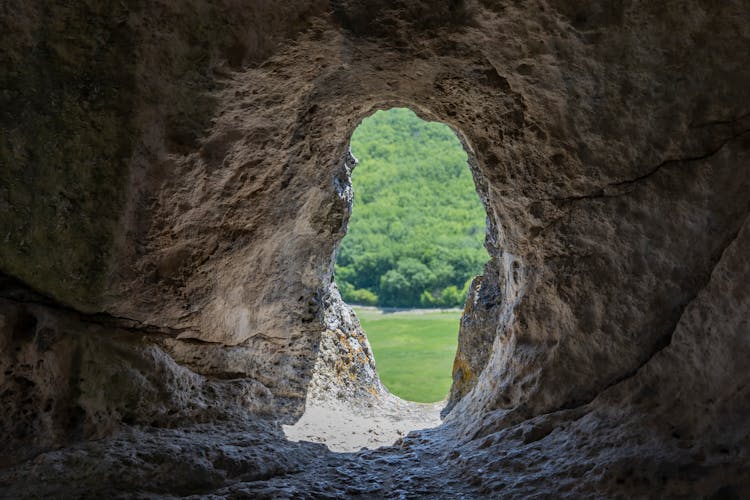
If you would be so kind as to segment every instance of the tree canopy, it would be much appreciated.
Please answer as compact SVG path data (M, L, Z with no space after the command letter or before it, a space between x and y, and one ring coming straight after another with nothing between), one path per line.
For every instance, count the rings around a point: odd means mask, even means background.
M483 245L486 215L477 195L467 163L467 156L454 132L446 124L422 121L409 109L396 108L377 112L363 121L352 136L351 150L359 162L353 173L354 203L347 234L340 246L335 268L335 277L345 301L357 304L402 307L458 306L463 303L470 279L479 273L488 257Z

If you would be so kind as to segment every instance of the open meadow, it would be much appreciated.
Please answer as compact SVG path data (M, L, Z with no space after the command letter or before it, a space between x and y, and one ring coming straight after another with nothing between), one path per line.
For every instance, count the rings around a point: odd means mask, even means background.
M374 353L378 372L383 383L392 393L404 399L419 402L435 402L444 399L450 390L452 366L456 350L460 315L461 310L412 310L393 312L385 312L380 309L353 307L366 332Z

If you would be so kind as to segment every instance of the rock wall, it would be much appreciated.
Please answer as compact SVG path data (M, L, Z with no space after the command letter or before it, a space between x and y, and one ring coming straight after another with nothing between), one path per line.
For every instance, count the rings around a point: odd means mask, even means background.
M345 229L351 202L347 141L359 121L377 109L399 105L452 126L464 144L488 220L487 248L493 258L472 288L462 326L447 424L426 447L462 442L459 472L482 492L498 491L525 496L571 480L570 495L742 493L747 486L747 378L741 369L748 349L747 222L750 211L750 68L750 6L747 2L538 0L523 4L501 0L189 2L6 2L0 11L0 238L0 270L12 279L2 281L2 442L12 443L6 464L73 441L110 434L123 426L178 426L250 415L299 416L316 366L330 366L311 386L358 396L380 391L366 343L347 341L362 334L331 287L333 255ZM341 383L346 358L359 378ZM536 478L518 476L521 466L538 471ZM636 456L643 474L625 465ZM591 450L584 460L574 450Z

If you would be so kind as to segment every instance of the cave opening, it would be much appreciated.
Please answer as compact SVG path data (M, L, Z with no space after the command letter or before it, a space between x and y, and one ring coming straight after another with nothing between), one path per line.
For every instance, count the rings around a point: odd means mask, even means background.
M357 415L326 405L316 405L315 397L309 395L305 415L287 433L290 438L301 437L320 441L340 450L382 446L411 431L439 425L454 380L459 327L470 286L489 258L484 243L486 228L486 211L477 193L465 148L454 131L446 124L422 119L411 109L398 107L378 111L363 119L351 136L348 174L353 193L346 235L339 244L335 255L334 279L342 299L354 312L356 334L340 336L333 344L345 343L372 360L373 393L381 393L387 404L377 403L379 410L387 408L387 418L358 420L367 394L360 398L356 391L346 394L338 389L337 399L345 399L344 406L358 406ZM354 445L330 442L326 437L342 426L352 428L357 426L368 433L367 443L348 436ZM346 353L333 363L336 374L362 378ZM371 434L383 436L373 440Z
M358 163L351 175L354 198L347 232L338 249L335 266L335 279L344 301L353 306L371 344L381 380L391 393L408 401L434 403L445 399L450 388L460 317L472 279L480 274L488 256L483 246L486 214L477 194L468 165L468 156L455 133L444 123L423 120L409 108L391 108L378 111L363 120L352 135L349 149Z

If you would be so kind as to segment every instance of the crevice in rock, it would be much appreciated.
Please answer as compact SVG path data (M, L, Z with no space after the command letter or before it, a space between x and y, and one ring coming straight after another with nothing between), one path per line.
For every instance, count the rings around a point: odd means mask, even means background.
M689 128L693 129L718 126L732 125L745 120L746 118L750 117L750 111L738 114L736 117L732 118L713 120L706 121L698 123L690 123Z
M678 164L694 163L706 160L716 155L725 147L732 142L750 133L750 129L746 129L729 137L724 139L715 147L703 154L690 157L671 159L665 160L650 169L645 173L636 177L608 184L591 193L561 197L544 198L539 201L545 201L571 203L583 200L596 199L616 198L630 194L632 189L628 190L608 192L608 190L614 188L616 189L636 184L648 179L659 172L663 168Z
M657 165L645 173L634 178L629 179L609 184L609 187L619 187L640 182L652 176L658 172L663 168L670 165L697 162L708 159L720 152L726 145L743 136L750 133L750 129L746 129L723 140L715 147L703 154L696 156L666 160Z
M560 197L543 198L539 201L544 201L571 205L577 202L587 200L595 200L614 199L629 195L634 191L635 187L632 187L649 178L656 174L663 168L678 164L699 162L707 160L719 153L725 147L734 141L750 133L750 129L746 129L722 141L719 146L704 154L699 156L680 159L666 160L653 168L647 173L632 179L609 184L591 193L579 195ZM572 210L567 210L561 215L554 218L543 226L534 228L533 233L535 238L541 237L548 230L567 218L572 214ZM621 188L624 186L631 186L630 189L612 192L606 192L611 188Z
M28 284L0 270L0 298L20 304L37 305L72 315L84 322L101 326L120 329L136 333L151 334L160 334L172 336L177 336L189 330L148 324L134 319L102 312L90 313L83 312L32 289ZM211 343L206 341L198 342Z

